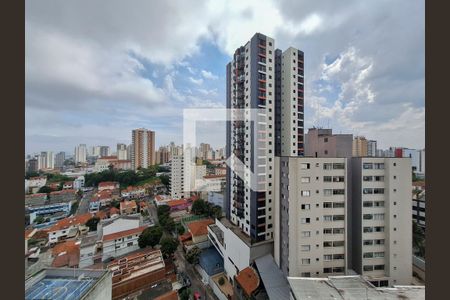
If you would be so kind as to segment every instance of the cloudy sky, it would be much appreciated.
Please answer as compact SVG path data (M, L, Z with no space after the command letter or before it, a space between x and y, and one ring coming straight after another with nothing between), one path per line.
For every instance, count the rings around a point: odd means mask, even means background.
M73 152L74 146L80 143L115 146L117 142L130 143L132 128L145 127L156 131L157 146L173 142L182 143L182 114L184 108L225 107L225 67L235 49L248 41L256 31L275 38L275 46L283 50L292 45L305 51L305 116L306 126L332 127L335 132L351 133L378 140L379 147L402 146L421 149L425 145L424 40L424 0L313 1L216 0L127 1L113 0L89 1L26 0L26 153L49 150ZM217 146L225 145L223 123L214 123L199 127L198 138Z

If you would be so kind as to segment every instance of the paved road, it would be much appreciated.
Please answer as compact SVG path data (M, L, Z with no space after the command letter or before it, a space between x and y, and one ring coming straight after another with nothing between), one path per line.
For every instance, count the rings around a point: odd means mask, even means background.
M79 215L87 213L89 210L89 199L91 199L92 195L95 192L93 191L84 192L79 204L77 211L75 215Z
M147 202L148 206L148 210L150 218L152 219L155 224L156 224L160 223L158 221L157 210L155 204L153 202L153 197L151 197Z
M208 285L203 284L201 277L194 268L194 267L185 260L184 253L180 245L175 253L176 258L175 263L179 272L183 272L187 274L191 281L191 286L190 288L193 293L197 291L201 294L203 300L210 299L219 300Z

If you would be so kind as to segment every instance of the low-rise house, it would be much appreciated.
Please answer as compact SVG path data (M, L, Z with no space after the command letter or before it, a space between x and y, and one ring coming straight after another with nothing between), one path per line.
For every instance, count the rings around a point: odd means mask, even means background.
M121 197L127 199L136 198L138 199L147 196L146 190L145 187L139 186L135 187L131 186L128 186L127 188L121 191Z
M72 189L74 189L74 186L73 181L66 181L68 182L64 182L63 185L63 190Z
M80 241L66 241L56 245L52 250L52 256L54 259L51 266L56 268L67 267L78 268L80 261Z
M85 183L85 177L83 176L78 176L73 182L73 188L77 190L82 189L84 187Z
M115 218L119 216L120 214L120 210L115 207L111 207L109 211L110 217L111 218Z
M33 194L25 195L25 206L37 206L46 204L48 197L46 193L35 193L37 194Z
M66 189L68 190L54 191L49 194L49 203L56 203L71 202L75 202L77 199L77 191L73 189Z
M138 212L137 209L137 205L135 201L133 200L129 201L125 200L125 201L120 202L120 214L122 215L126 215L135 214Z
M257 272L253 267L249 266L238 273L235 277L235 284L234 291L235 299L242 300L252 299L256 299L254 296L257 292L260 285L260 280L259 276Z
M60 220L55 224L51 226L48 230L48 236L49 244L52 245L69 238L73 238L77 236L80 231L84 231L85 229L79 227L85 227L85 223L95 215L88 213L85 214L67 218Z
M66 202L64 203L59 203L39 205L35 205L26 207L26 212L25 210L26 215L29 215L30 223L31 225L37 217L41 216L47 219L51 222L61 219L68 216L71 212L72 202Z
M101 262L102 253L102 245L101 240L96 232L92 232L85 236L81 239L80 248L80 259L79 268L84 268L92 265L96 263Z
M34 193L34 192L38 190L42 187L46 185L47 179L47 177L45 176L39 176L35 177L32 177L27 180L26 178L28 189L29 187L30 192Z
M224 263L222 257L213 246L208 248L203 250L200 255L198 264L197 269L201 275L204 282L209 282L210 277L223 272L224 270Z
M185 210L189 210L192 205L192 201L191 201L187 199L180 199L178 200L172 200L167 202L167 204L170 208L170 211L176 211Z
M192 222L187 225L188 231L182 238L186 240L183 242L184 250L187 251L196 246L201 249L204 249L209 247L212 245L208 239L208 225L215 223L212 219L202 219L204 220L196 221Z
M102 239L103 243L103 248L102 261L106 261L111 258L116 258L131 252L139 249L138 240L139 236L142 232L148 226L141 226L139 227L125 230L105 235L104 234Z
M110 182L100 182L98 185L98 191L109 190L119 189L120 185L118 182L114 182L108 181Z
M154 197L154 199L156 206L165 205L170 201L172 201L172 198L170 196L166 195L158 195Z

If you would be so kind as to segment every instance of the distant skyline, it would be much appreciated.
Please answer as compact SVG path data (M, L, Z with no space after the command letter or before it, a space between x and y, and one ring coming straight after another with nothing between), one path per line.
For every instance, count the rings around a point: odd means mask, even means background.
M425 147L424 1L314 1L196 1L194 6L187 1L136 1L131 4L116 0L105 2L63 1L26 1L25 109L26 125L25 138L26 154L48 150L72 153L75 146L81 143L89 145L109 145L114 150L116 143L131 143L131 129L143 127L156 131L156 148L172 142L182 144L182 108L225 107L225 66L230 61L235 48L249 40L256 31L275 38L277 47L283 49L291 45L305 51L305 129L313 126L330 127L336 133L350 133L377 140L379 148L401 146L420 149ZM216 147L225 145L225 125L216 123L200 125L197 138Z

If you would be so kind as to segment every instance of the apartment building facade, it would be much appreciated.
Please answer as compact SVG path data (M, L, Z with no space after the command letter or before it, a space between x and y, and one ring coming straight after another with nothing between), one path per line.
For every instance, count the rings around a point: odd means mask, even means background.
M356 157L364 157L368 156L368 142L366 138L362 136L355 136L353 142L353 156Z
M407 285L411 283L412 271L412 229L411 206L411 161L407 158L377 158L360 157L352 159L352 199L351 203L352 211L352 269L364 276L376 286L401 285Z
M295 156L303 155L303 106L304 102L303 75L304 63L303 52L292 47L283 52L275 47L275 40L257 32L246 44L236 49L232 60L227 66L227 108L238 110L252 109L259 110L257 113L249 112L239 116L240 112L230 111L227 126L227 138L226 157L230 157L232 168L228 167L227 174L227 187L224 208L228 219L255 242L273 239L274 179L273 175L275 154L282 153ZM249 183L253 181L254 185L250 188Z
M184 159L183 155L178 155L174 156L170 162L170 184L169 191L172 199L180 199L185 197L184 188Z
M349 172L346 158L275 157L275 177L279 179L276 183L275 210L275 225L277 229L274 240L274 256L275 260L285 276L318 277L333 275L341 275L347 273L348 257L348 180Z
M144 128L132 130L132 146L131 157L133 171L139 168L147 168L150 166L155 164L155 132Z
M353 134L333 134L332 129L316 128L310 128L305 136L305 156L310 157L331 157L329 158L338 157L352 157L353 138Z

